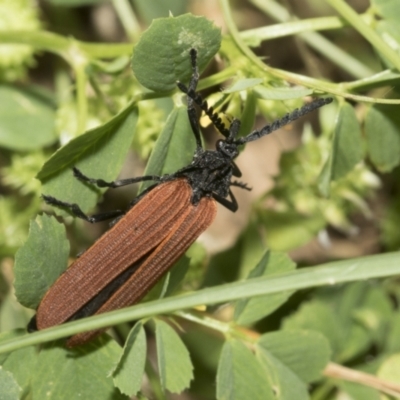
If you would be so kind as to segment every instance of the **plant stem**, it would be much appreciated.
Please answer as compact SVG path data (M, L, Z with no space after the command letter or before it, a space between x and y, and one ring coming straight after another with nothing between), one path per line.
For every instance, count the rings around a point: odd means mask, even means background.
M140 35L141 29L138 21L129 1L127 0L112 0L113 5L116 12L127 35L132 42L137 41Z
M357 78L365 78L375 73L357 59L344 51L321 35L313 31L325 29L337 29L345 26L344 20L337 17L326 17L302 20L300 21L295 20L288 22L293 18L284 7L273 1L257 0L250 1L269 16L281 22L287 22L275 26L275 32L280 29L288 35L293 34L297 34L311 47L315 50L350 74ZM273 26L266 28L273 28Z
M396 398L400 398L400 385L395 383L384 380L370 374L345 367L338 364L333 363L329 363L324 371L324 375L333 378L337 378L349 381L358 383L362 385L370 387Z
M204 314L195 314L191 312L183 311L178 311L173 314L188 321L189 321L206 327L215 331L218 331L224 335L228 334L231 330L230 324L218 320L214 318L208 316Z
M85 64L80 64L74 68L76 76L76 89L77 113L78 117L77 122L77 134L80 134L86 131L86 124L88 112L88 105L86 93L87 76L85 70Z
M263 40L268 40L302 33L312 31L316 31L336 29L342 28L347 25L340 17L323 17L300 20L287 21L286 19L282 20L276 17L270 11L267 6L266 8L262 2L263 8L261 8L261 3L259 8L268 15L282 23L260 27L239 32L241 36L245 41L253 42L254 38L260 41ZM259 0L250 2L258 6Z
M161 387L160 383L159 378L149 360L146 357L145 371L150 383L150 385L157 400L166 400L165 394Z
M259 68L265 73L267 73L277 78L285 80L294 84L311 88L318 92L321 91L339 96L356 101L369 103L392 104L400 104L400 99L391 99L373 98L366 96L356 95L344 91L342 86L324 81L269 67L269 66L261 61L249 48L242 39L233 21L229 5L229 0L220 0L220 4L222 9L227 26L234 41L243 54Z
M389 47L383 39L369 26L365 22L345 1L341 0L325 0L346 20L378 51L391 63L393 64L396 69L400 71L400 58L396 51Z
M84 53L88 59L103 58L111 58L132 54L132 44L100 44L77 41L77 40L66 38L60 35L49 32L41 31L0 31L0 43L5 44L24 44L32 46L37 50L52 52L63 57L68 62L70 62L70 51L72 46L77 47Z
M304 268L274 276L265 276L200 290L194 293L189 293L153 301L71 322L44 330L5 341L0 344L0 353L9 352L24 347L73 335L86 330L93 330L155 315L164 314L202 305L216 304L246 298L292 290L296 290L374 278L381 278L400 274L400 252L393 252L378 255L329 263L320 266ZM131 104L125 109L127 110L133 105Z
M236 66L232 66L222 69L221 71L201 80L199 83L198 88L199 90L203 90L208 88L219 84L231 78L236 74L237 70Z

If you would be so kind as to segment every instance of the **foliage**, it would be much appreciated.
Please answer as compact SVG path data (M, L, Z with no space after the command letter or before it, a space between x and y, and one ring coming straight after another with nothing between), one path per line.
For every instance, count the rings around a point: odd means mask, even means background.
M399 374L400 293L395 275L400 273L399 199L400 121L398 116L400 71L400 5L383 0L365 0L367 11L360 15L343 0L309 1L312 18L299 19L273 0L219 1L219 11L229 32L221 36L219 25L201 16L187 13L188 1L165 1L158 9L145 2L114 1L107 7L117 16L129 43L85 42L78 22L82 8L106 7L101 0L47 0L46 17L32 0L0 1L0 149L0 257L0 399L72 399L170 398L168 393L186 392L188 398L247 399L378 399L381 392L400 397ZM320 110L318 123L305 122L300 145L282 155L273 188L256 201L234 246L211 255L197 242L140 305L92 317L28 335L24 330L29 319L43 295L68 264L70 246L72 258L93 240L67 212L53 208L58 218L42 215L41 192L80 205L85 212L92 211L104 191L76 180L70 170L75 165L87 175L110 181L116 179L130 153L139 164L147 158L146 174L170 173L191 162L195 143L187 117L184 97L176 88L177 79L186 83L191 73L189 48L197 48L201 72L206 71L198 87L227 125L235 117L242 121L240 136L249 133L259 118L271 121L304 104L304 97L330 95L336 102ZM265 59L252 51L262 43L297 34L301 60L305 66L301 74L274 67L278 52ZM287 252L324 238L320 243L329 247L339 235L347 244L336 253L325 252L310 268L298 268ZM391 251L354 259L348 255L351 242L363 229L360 219L379 231L368 254L384 248ZM239 32L231 16L240 6L249 11L249 4L278 23ZM86 345L67 350L61 339L82 331L113 326L113 337L105 334ZM31 69L35 64L47 74L46 86ZM59 34L51 31L61 18L66 21ZM136 16L149 28L142 31ZM202 127L210 125L206 118L201 117ZM326 37L316 32L331 29ZM332 255L343 260L329 262ZM64 216L67 230L59 222Z

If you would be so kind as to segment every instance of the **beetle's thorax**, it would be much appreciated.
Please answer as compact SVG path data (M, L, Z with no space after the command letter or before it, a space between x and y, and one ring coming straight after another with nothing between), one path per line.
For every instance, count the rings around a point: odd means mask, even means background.
M233 166L232 161L238 155L237 146L232 150L232 145L225 151L224 141L217 141L217 150L208 150L198 149L195 154L192 162L189 167L182 171L182 175L187 179L192 188L193 192L192 203L197 204L202 197L211 196L213 192L223 197L228 196L231 179L233 172Z

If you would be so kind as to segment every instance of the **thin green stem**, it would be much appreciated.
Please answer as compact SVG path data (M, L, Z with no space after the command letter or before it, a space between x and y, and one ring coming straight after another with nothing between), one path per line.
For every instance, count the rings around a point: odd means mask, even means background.
M323 400L329 398L328 396L330 392L332 392L335 388L335 387L332 382L332 380L328 380L314 390L311 395L311 400Z
M250 1L267 15L283 23L260 29L271 28L276 38L280 32L285 33L285 36L297 34L307 44L326 58L350 74L357 78L364 78L373 74L375 72L356 59L315 31L321 30L342 28L348 24L343 19L336 17L327 17L308 19L298 21L295 17L290 15L286 9L274 1L255 0ZM264 31L259 33L266 35L268 32ZM365 18L371 18L366 13Z
M178 311L173 314L181 318L199 325L206 327L211 330L218 332L226 337L234 337L241 340L245 341L248 343L253 343L259 338L259 334L253 331L247 330L229 322L223 322L204 314L200 314L186 311Z
M258 58L243 41L233 21L229 5L229 0L220 0L220 4L222 9L227 26L232 37L237 46L244 55L265 73L267 73L277 78L285 80L294 84L311 88L318 92L322 91L328 93L356 101L369 103L392 104L400 104L400 99L398 100L375 98L357 95L343 91L343 87L339 84L335 84L308 77L269 67Z
M165 394L164 390L162 390L158 375L156 373L151 363L148 358L146 358L145 371L150 383L151 388L152 388L154 396L159 400L166 400Z
M390 47L360 16L360 15L351 8L345 1L341 0L326 0L336 11L368 41L369 41L372 46L386 58L389 62L393 64L396 69L400 71L400 58L399 54Z
M222 83L236 75L237 69L237 67L232 65L224 69L219 72L201 80L199 83L198 88L199 90L203 90L208 88Z
M195 292L140 304L130 307L68 323L6 341L0 344L0 353L10 352L20 348L70 336L83 331L103 328L125 322L204 305L218 304L235 300L269 294L348 282L376 278L382 278L400 274L400 252L389 253L355 259L329 263L320 266L302 269L274 276L265 276L205 289Z
M78 134L83 133L86 129L86 125L88 113L88 99L86 95L86 91L87 77L85 70L85 65L83 63L75 67L76 83L76 94L78 117L77 128Z
M0 43L7 44L24 44L29 45L40 51L48 51L61 56L70 63L71 49L75 52L77 48L81 50L88 59L105 58L113 58L125 55L130 55L132 52L132 44L98 44L78 41L73 39L63 37L63 36L49 32L41 31L34 32L30 31L0 31Z
M95 92L98 98L100 98L103 103L107 109L110 115L116 115L118 111L111 99L107 98L103 91L101 89L97 81L93 76L89 75L88 78L91 86Z
M113 5L116 12L126 33L130 40L134 42L138 40L139 36L140 36L141 30L139 23L129 1L127 0L112 0Z
M86 52L89 57L95 59L101 59L116 58L122 56L129 56L132 54L133 46L131 43L106 44L98 44L83 42L79 42L81 49Z
M51 52L61 56L68 61L68 51L70 44L70 40L62 36L50 32L40 31L0 31L0 43L5 44L24 44L29 45L38 50L43 50Z
M210 329L221 333L225 335L231 332L231 328L230 324L218 320L210 317L203 314L201 315L197 315L191 312L183 311L178 311L173 314L186 320L206 327Z
M316 31L336 29L342 28L347 25L343 20L337 17L321 17L319 18L315 18L300 20L296 20L288 22L285 20L278 24L261 27L240 32L242 39L251 44L255 39L260 41L263 40L269 40L302 33L312 31ZM276 16L269 12L268 15L274 18ZM260 3L252 1L253 4L257 5ZM265 7L265 11L269 8Z
M307 33L303 33L299 35L307 44L326 58L356 78L364 78L372 75L376 72L366 66L357 59L348 54L330 41L317 33L311 32Z
M362 79L350 82L343 83L342 86L349 90L358 90L373 85L378 85L376 84L385 85L393 84L400 80L400 74L389 70L385 70L367 78Z

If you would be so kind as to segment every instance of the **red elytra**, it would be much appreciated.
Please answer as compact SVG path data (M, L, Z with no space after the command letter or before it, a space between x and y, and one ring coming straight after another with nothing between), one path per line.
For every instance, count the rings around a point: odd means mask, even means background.
M128 268L134 265L134 270L131 275L108 299L94 314L98 314L132 305L141 300L145 295L213 221L217 211L215 200L209 197L203 197L196 206L191 203L192 190L185 178L163 183L156 187L145 196L121 219L97 241L62 274L45 295L38 308L36 317L37 329L43 329L69 321L81 308ZM87 342L106 329L78 333L67 340L67 346L75 346Z

